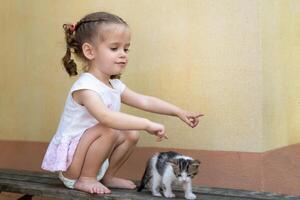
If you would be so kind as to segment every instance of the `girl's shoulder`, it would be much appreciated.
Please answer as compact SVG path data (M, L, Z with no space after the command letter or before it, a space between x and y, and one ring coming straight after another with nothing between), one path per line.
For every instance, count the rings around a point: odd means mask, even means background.
M100 85L98 80L92 75L88 73L81 73L79 77L73 84L71 88L71 92L82 89L89 89L97 91L101 90L101 83Z
M74 84L83 82L90 83L97 83L98 79L91 74L86 72L85 72L81 74L80 74L79 78L76 80Z
M126 86L125 85L121 80L117 79L110 79L110 82L112 86L112 88L111 88L99 80L93 75L91 73L85 72L86 73L82 73L79 78L75 81L71 89L71 91L73 91L81 89L89 89L94 90L98 92L115 92L122 93L124 90Z

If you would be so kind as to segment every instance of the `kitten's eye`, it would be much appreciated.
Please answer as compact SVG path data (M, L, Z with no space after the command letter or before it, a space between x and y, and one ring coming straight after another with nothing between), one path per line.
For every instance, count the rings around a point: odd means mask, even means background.
M176 175L179 177L181 177L181 174Z

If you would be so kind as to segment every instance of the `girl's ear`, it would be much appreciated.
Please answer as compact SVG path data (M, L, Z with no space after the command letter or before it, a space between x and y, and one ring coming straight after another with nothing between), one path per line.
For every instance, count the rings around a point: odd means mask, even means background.
M95 58L95 51L92 45L88 43L84 43L82 46L82 50L84 55L87 59L92 60Z

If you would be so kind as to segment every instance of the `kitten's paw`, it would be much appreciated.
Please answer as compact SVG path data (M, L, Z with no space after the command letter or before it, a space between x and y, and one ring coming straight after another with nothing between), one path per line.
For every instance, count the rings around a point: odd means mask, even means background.
M195 194L193 193L187 193L189 194L185 194L185 198L191 200L193 200L197 198Z
M164 196L167 198L174 198L175 196L176 195L172 192L165 192L164 190Z
M153 197L154 196L161 197L162 196L161 193L160 193L156 191L154 192L152 192Z

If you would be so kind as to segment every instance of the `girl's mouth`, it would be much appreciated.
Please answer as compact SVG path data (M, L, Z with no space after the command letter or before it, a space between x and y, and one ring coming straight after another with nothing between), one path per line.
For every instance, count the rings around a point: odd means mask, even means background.
M121 66L125 66L126 64L126 62L117 62L116 64Z

